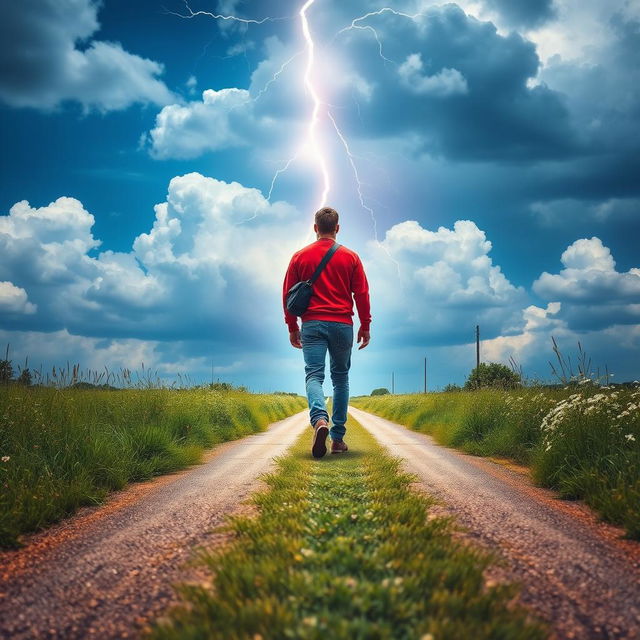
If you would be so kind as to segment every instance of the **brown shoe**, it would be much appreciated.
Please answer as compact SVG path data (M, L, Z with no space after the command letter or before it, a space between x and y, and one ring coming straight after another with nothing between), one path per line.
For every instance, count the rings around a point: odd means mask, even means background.
M314 458L322 458L327 452L326 440L328 435L329 430L327 421L323 419L319 419L314 426L314 434L312 446L312 454Z
M348 447L346 443L343 441L337 441L333 440L331 446L331 453L334 454L340 453L348 451Z

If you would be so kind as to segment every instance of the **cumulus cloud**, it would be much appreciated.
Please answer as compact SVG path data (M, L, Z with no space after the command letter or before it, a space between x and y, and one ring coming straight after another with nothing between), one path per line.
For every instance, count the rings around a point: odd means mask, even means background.
M598 0L583 0L579 3L572 0L554 0L553 5L555 14L555 18L528 34L535 42L542 58L545 62L557 54L564 61L572 60L580 64L598 64L601 60L601 52L616 40L615 29L615 19L625 22L637 21L640 17L640 7L637 2L626 0L609 0L605 2Z
M534 44L515 32L502 36L493 24L470 16L454 3L442 6L431 6L413 20L404 16L372 15L358 25L363 28L344 31L341 36L344 55L360 76L375 86L374 98L362 106L360 114L368 135L410 134L421 137L425 150L456 160L530 160L566 156L575 150L575 138L562 97L544 85L530 86L530 81L537 76L540 63ZM383 62L374 49L379 46L366 26L375 29L385 57L398 63L399 68ZM389 95L401 97L389 101Z
M489 361L507 363L512 357L520 363L530 363L532 358L547 350L546 342L550 343L550 336L567 336L566 323L557 317L562 305L557 302L553 302L544 307L530 305L522 311L524 326L521 333L508 336L499 336L482 341L482 356L484 360Z
M307 224L288 203L269 203L258 190L192 173L172 179L166 201L157 205L153 229L136 237L131 252L102 251L94 255L99 243L92 234L94 219L75 198L60 198L46 207L33 208L25 201L13 205L8 216L0 216L0 249L3 255L0 278L16 289L3 289L3 300L12 296L14 306L20 302L20 291L29 292L30 303L24 298L23 309L31 315L19 321L3 313L6 326L18 329L63 330L86 336L155 339L199 339L205 336L214 341L227 341L246 332L243 345L254 343L261 348L255 326L280 324L279 287L290 255L299 246ZM285 238L272 232L273 228L284 225L289 229Z
M609 8L596 27L607 34L606 40L596 45L589 42L588 49L592 57L564 58L559 55L552 56L541 71L540 77L547 85L565 93L567 105L584 141L591 149L605 156L604 160L610 165L611 161L605 154L619 154L632 151L637 155L640 142L636 116L640 107L640 92L631 88L640 85L640 16L628 19L621 13Z
M464 76L456 69L444 68L434 75L425 75L423 61L420 53L409 54L398 70L402 83L409 91L418 94L445 97L451 95L464 94L468 92L468 87Z
M233 88L218 90L205 90L202 95L202 101L194 101L185 105L175 104L165 106L156 117L155 127L149 133L152 156L159 159L172 157L185 159L197 157L205 151L215 151L247 144L246 131L247 118L252 118L249 91ZM242 121L241 126L232 127L234 121Z
M538 27L553 18L556 14L553 0L484 0L487 7L498 12L503 19L509 26L518 28L519 27L527 29Z
M433 344L450 344L466 342L476 324L481 324L486 335L493 336L503 332L512 332L521 324L520 311L526 299L524 290L511 284L489 255L491 245L484 233L470 220L458 220L451 229L441 227L434 231L423 228L417 221L407 221L393 226L387 233L379 248L371 245L372 256L367 263L373 288L377 293L376 299L385 301L377 312L403 340L426 340Z
M37 307L28 301L28 297L27 293L23 288L17 287L12 282L0 281L0 313L6 313L29 314L35 313Z
M275 142L280 143L299 132L292 120L300 117L299 107L304 103L299 82L290 82L293 74L300 73L302 58L275 37L268 37L264 44L265 57L252 73L248 89L232 87L218 90L208 89L203 92L201 100L167 105L157 114L154 128L144 137L143 142L148 144L151 155L157 159L173 158L188 159L198 157L204 153L245 146L268 148Z
M578 239L564 251L560 259L565 268L558 274L543 273L533 284L534 292L547 299L569 300L573 302L606 304L616 302L640 302L640 269L634 267L624 274L615 270L615 262L608 247L604 246L600 238L594 237L590 239Z
M78 101L86 109L97 109L102 111L119 110L138 102L162 105L172 101L173 95L160 79L164 69L162 64L125 51L119 43L91 40L91 36L99 29L98 14L99 4L90 0L27 0L19 3L11 3L4 12L0 27L0 99L12 106L51 109L66 101Z
M533 284L533 290L544 299L562 302L562 316L570 328L582 330L608 327L617 324L634 324L640 322L640 268L632 268L626 272L617 271L610 251L598 237L577 240L564 251L561 257L564 268L557 274L543 273Z

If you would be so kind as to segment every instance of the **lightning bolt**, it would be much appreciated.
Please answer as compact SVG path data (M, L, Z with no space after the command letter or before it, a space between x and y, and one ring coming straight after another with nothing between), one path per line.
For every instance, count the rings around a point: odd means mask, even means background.
M347 140L339 128L335 119L329 110L327 114L345 150L348 159L353 171L357 187L357 191L362 208L369 212L372 220L375 240L380 245L377 234L377 223L374 212L365 202L362 190L362 185L354 156L351 151Z
M185 19L192 19L201 16L207 16L214 19L219 20L242 23L247 25L252 24L259 25L270 22L285 20L290 19L287 17L266 17L258 20L256 19L247 19L231 15L216 14L212 12L200 10L194 12L188 3L188 0L183 0L188 13L187 15L166 10L166 13L172 15Z
M318 127L322 119L328 119L345 153L352 170L361 207L368 213L372 220L375 242L395 264L400 274L399 266L386 247L379 242L377 232L377 222L373 208L367 204L355 156L345 135L340 128L327 103L322 100L314 78L316 59L316 47L311 30L307 13L317 0L306 0L298 12L305 49L296 53L282 64L260 91L247 102L254 102L261 98L279 78L288 66L298 57L306 52L306 62L303 78L303 85L311 101L311 109L307 129L307 138L289 159L278 168L272 177L268 191L265 199L270 202L278 179L297 161L305 148L310 151L316 160L322 188L315 211L326 204L331 188L331 176L323 147L318 137ZM386 62L397 64L384 55L382 41L374 26L360 24L371 17L388 13L415 20L421 13L411 15L386 6L353 19L351 23L339 31L334 38L350 30L368 31L373 34L378 46L379 55ZM185 14L167 12L185 19L192 19L198 16L207 16L216 20L233 21L249 25L258 25L273 21L291 19L287 17L278 18L268 17L260 19L241 18L233 15L224 15L206 11L193 11L186 0L183 1L189 13ZM251 217L243 222L247 222L257 217L258 211Z
M368 31L372 33L378 45L379 55L385 62L396 64L398 63L388 58L384 55L382 41L376 29L370 25L360 25L360 23L371 17L381 15L385 13L390 13L394 15L404 17L415 21L419 16L423 15L423 11L415 14L410 14L399 11L389 7L384 7L378 10L370 12L353 19L349 25L341 29L334 37L334 39L343 33L352 30L357 30Z
M251 101L256 102L263 95L269 90L270 86L276 82L280 76L293 61L304 53L304 50L303 50L296 53L283 63L277 71L273 75Z
M315 59L315 45L310 30L306 12L315 2L315 0L307 0L301 9L299 13L301 20L302 30L307 46L307 63L304 76L304 83L313 101L313 107L308 129L308 135L309 143L312 149L316 154L323 182L323 188L318 209L325 205L330 188L330 179L324 154L318 142L316 132L319 115L322 105L314 84L312 75Z

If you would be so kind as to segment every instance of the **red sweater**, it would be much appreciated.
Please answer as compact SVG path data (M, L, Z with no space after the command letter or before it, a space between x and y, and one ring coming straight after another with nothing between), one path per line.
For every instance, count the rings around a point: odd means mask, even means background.
M313 293L308 309L302 317L303 322L312 320L333 321L353 324L353 301L355 301L362 330L369 331L371 320L368 284L360 258L355 252L341 246L333 255L313 286ZM293 254L283 283L283 303L286 323L291 331L298 330L297 317L289 313L286 308L286 294L291 287L298 282L309 279L334 240L330 238L322 238Z

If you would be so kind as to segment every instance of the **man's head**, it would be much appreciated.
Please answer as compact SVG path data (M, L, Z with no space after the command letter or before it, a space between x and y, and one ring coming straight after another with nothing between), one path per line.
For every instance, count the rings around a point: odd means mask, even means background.
M315 213L315 218L314 231L320 236L335 236L339 230L339 226L338 222L339 218L337 211L329 207L323 207Z

